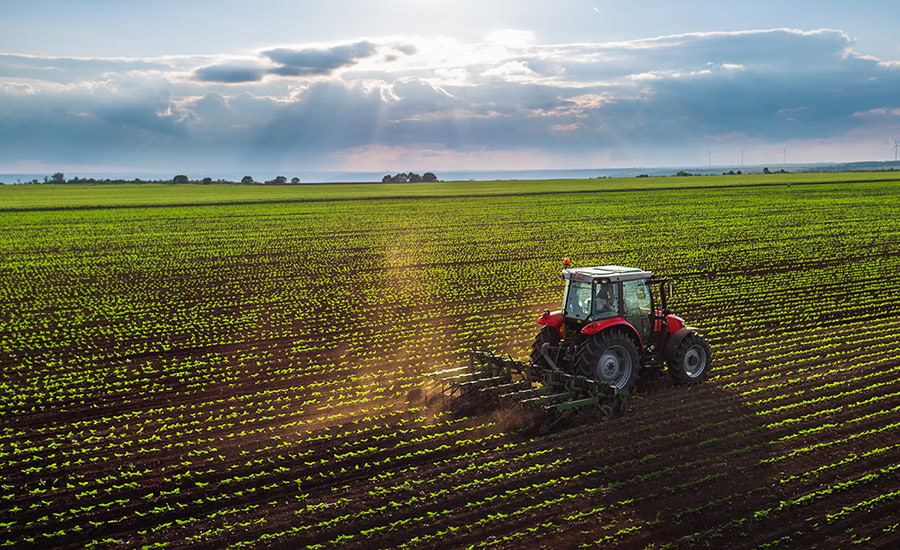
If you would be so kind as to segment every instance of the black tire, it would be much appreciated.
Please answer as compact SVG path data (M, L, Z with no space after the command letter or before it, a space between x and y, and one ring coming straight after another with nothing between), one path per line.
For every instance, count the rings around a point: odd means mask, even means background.
M685 336L668 362L668 371L677 383L684 384L696 384L704 382L707 378L711 367L711 352L709 344L703 336L697 333L692 333Z
M637 381L640 368L639 352L632 338L625 332L619 329L612 328L593 336L580 348L576 357L576 372L589 378L609 385L619 390L632 391Z
M532 363L545 367L550 367L540 350L544 344L549 344L554 351L558 347L561 340L558 329L550 326L544 326L536 336L532 345L531 358ZM550 352L552 357L555 352Z

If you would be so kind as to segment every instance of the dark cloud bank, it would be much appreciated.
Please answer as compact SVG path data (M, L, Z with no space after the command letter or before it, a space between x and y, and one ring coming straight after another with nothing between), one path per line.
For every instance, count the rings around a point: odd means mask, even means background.
M305 49L278 48L262 52L262 56L275 63L275 67L266 68L261 65L253 65L225 63L198 68L193 75L200 82L237 83L257 82L267 75L273 75L285 77L303 77L328 75L343 67L350 67L362 59L373 56L376 52L376 45L366 40L354 44L322 49L309 48Z
M273 48L260 52L257 59L219 62L196 67L170 60L81 60L0 54L0 161L8 163L26 158L51 163L97 163L150 158L157 162L300 164L320 162L335 152L368 147L428 147L456 151L539 149L550 154L576 155L607 151L611 159L640 151L677 151L710 143L738 144L830 139L895 131L900 122L900 64L853 53L850 40L838 31L803 32L784 29L752 32L691 34L618 44L531 45L508 49L506 56L458 61L454 66L401 65L422 53L412 40L400 45L364 41L324 48ZM357 71L363 61L369 62L365 72Z

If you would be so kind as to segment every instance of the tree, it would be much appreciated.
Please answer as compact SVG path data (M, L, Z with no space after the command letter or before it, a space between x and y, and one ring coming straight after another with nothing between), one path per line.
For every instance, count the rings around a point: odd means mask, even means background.
M294 184L299 184L300 182L300 178L296 177L294 177L291 179L291 183Z
M277 185L282 185L286 183L288 179L284 176L278 176L271 182Z
M253 184L254 182L253 177L251 176L244 176L241 181L242 184Z
M54 173L51 179L51 183L66 183L65 177L63 173L59 172L55 173Z
M212 178L210 177L204 177L202 181L203 184L212 184L213 182Z
M177 175L172 179L173 183L178 184L184 184L189 183L189 178L185 175Z
M435 174L431 172L428 172L423 176L413 172L405 173L402 172L392 176L390 174L386 175L382 178L382 183L417 183L425 181L426 182L436 182L437 178Z

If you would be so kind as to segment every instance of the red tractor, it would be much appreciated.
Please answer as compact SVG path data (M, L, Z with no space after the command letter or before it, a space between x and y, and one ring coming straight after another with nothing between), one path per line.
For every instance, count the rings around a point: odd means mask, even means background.
M546 309L537 322L544 326L534 340L529 361L518 361L487 351L474 351L470 365L438 372L445 393L464 408L491 407L501 403L515 403L530 409L534 418L543 418L547 429L572 414L591 409L599 411L602 421L622 416L642 368L667 369L677 382L687 384L702 383L709 374L711 357L710 346L697 329L688 326L668 309L667 302L672 293L672 281L639 269L616 266L573 268L566 258L561 277L567 281L561 310L552 312Z
M594 267L572 268L566 258L561 277L567 281L563 301L563 309L558 311L545 310L537 322L543 326L532 346L531 360L534 364L554 368L601 382L619 390L629 391L635 386L641 367L667 368L676 382L690 384L702 383L709 374L711 354L709 344L696 328L685 326L683 319L671 313L666 304L672 293L672 281L639 269L611 265Z

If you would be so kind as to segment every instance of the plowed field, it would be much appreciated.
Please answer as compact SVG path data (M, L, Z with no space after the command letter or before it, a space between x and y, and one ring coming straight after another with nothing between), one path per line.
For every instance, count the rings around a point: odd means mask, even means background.
M27 548L724 548L895 548L900 535L900 180L891 174L787 175L754 177L393 185L298 186L281 188L210 186L6 186L0 195L0 545ZM561 259L567 255L578 265L616 264L643 268L678 280L672 309L709 337L714 357L711 379L698 387L676 386L662 373L645 372L625 417L604 423L571 424L545 435L519 429L514 409L467 415L448 407L424 374L460 365L472 347L526 357L542 309L559 307Z

